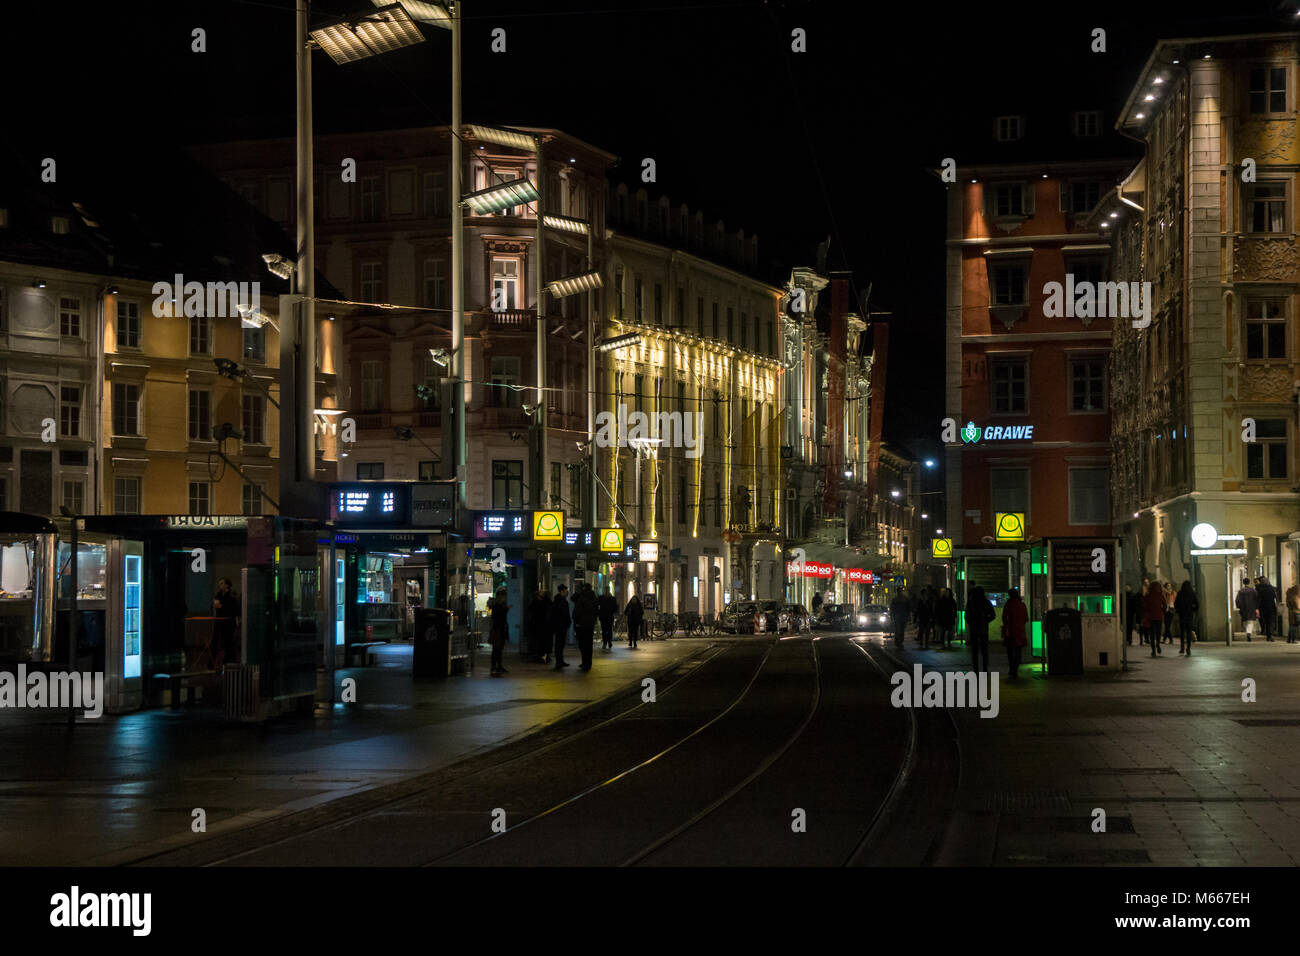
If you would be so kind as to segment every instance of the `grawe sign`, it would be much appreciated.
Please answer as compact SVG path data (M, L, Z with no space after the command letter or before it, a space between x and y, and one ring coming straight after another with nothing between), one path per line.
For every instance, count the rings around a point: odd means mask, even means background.
M968 423L961 429L960 434L963 442L969 444L976 444L982 441L1000 441L1033 440L1034 425L1030 425L976 426L973 421Z

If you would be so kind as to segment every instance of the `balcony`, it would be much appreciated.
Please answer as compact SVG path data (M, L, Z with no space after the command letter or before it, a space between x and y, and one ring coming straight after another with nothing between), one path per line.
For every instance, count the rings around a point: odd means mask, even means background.
M530 416L526 415L520 407L486 407L481 410L483 427L492 428L526 428L530 423Z
M434 410L430 411L421 411L417 413L417 417L416 426L422 428L440 428L442 420L442 415L440 411Z
M358 430L367 430L387 428L390 424L391 416L388 412L368 412L354 415Z
M533 331L536 320L536 311L532 309L485 312L485 326L494 330L515 331Z

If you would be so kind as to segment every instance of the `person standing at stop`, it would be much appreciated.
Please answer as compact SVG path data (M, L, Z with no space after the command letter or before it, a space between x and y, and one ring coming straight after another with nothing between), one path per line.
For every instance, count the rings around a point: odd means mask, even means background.
M571 620L571 615L567 592L567 585L562 583L558 587L554 598L551 603L549 621L553 638L554 669L559 670L570 665L564 659L564 651Z

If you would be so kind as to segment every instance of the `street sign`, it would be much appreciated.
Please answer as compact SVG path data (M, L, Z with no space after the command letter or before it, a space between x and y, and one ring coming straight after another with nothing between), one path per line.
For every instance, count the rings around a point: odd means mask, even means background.
M616 528L614 529L601 529L600 534L600 550L604 552L617 553L622 553L624 549L624 533L623 529Z
M952 558L952 541L948 538L934 538L932 541L932 557L937 558Z
M559 542L564 540L564 515L562 511L535 511L532 513L533 519L533 540L538 541L550 541Z
M995 541L1023 541L1025 537L1025 513L1002 513L995 513Z

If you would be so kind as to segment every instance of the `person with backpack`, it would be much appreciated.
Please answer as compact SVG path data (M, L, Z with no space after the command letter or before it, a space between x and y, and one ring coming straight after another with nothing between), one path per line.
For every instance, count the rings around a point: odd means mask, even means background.
M965 610L965 619L968 645L971 651L973 668L977 671L989 669L989 637L988 632L989 624L996 618L996 612L992 604L988 599L983 588L977 585L970 592Z
M1175 599L1175 612L1179 622L1180 630L1180 654L1190 656L1194 637L1195 616L1199 608L1199 602L1190 581L1184 581Z
M1274 642L1273 634L1277 621L1277 592L1263 575L1257 579L1256 590L1258 599L1260 624L1265 637L1268 642Z

